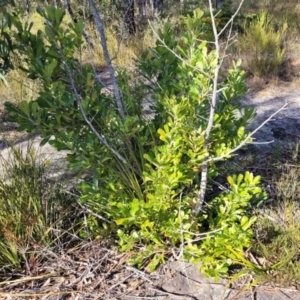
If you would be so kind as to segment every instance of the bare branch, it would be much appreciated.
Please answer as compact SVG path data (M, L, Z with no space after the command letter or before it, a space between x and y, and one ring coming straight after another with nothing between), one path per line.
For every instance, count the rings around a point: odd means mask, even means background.
M100 36L102 49L103 49L103 53L105 58L110 75L113 85L113 91L115 99L117 103L119 114L121 117L123 121L125 116L124 111L123 104L121 96L119 89L117 80L110 56L107 45L105 32L103 23L98 10L95 4L94 0L88 0L90 4L92 9L97 30Z
M221 66L219 62L220 48L217 30L213 13L212 1L209 0L209 4L210 12L212 23L212 27L215 40L216 56L217 64L214 71L213 86L213 91L211 100L210 105L210 109L207 127L205 131L204 140L204 144L203 148L208 152L209 140L210 134L213 127L214 122L214 118L217 100L218 95L217 92L218 86L219 70ZM193 211L193 215L196 216L198 215L202 208L206 193L207 186L208 168L208 162L207 160L202 163L201 169L201 176L200 187L198 195L198 200Z
M208 159L207 162L214 162L219 161L227 157L241 148L247 144L253 135L257 132L265 125L270 121L274 118L273 117L283 110L287 108L288 103L285 103L282 107L275 112L269 117L260 125L248 135L246 139L245 139L236 147L226 154L218 157ZM271 142L269 142L263 142L260 144L267 144Z
M239 12L244 2L244 0L241 0L239 5L235 12L230 19L225 25L222 29L218 34L218 38L220 37L229 25L231 23L232 23L235 18ZM209 0L210 4L211 7L211 0Z
M53 42L59 51L65 67L67 72L69 76L71 87L74 93L77 103L79 109L85 121L89 127L96 136L101 143L102 144L108 148L119 160L125 164L129 164L128 163L124 157L118 152L109 144L104 136L98 133L98 132L91 122L88 118L83 108L82 103L81 104L82 98L80 94L79 94L70 68L66 61L65 57L61 48L55 40L53 38ZM48 24L50 29L51 27L52 26Z
M148 21L149 25L158 41L160 41L165 48L169 50L172 54L183 62L188 66L194 69L194 70L199 72L211 79L213 79L210 75L201 69L197 68L197 67L192 65L186 60L179 55L174 51L168 47L164 41L159 37L157 33L152 26L150 22L151 21Z

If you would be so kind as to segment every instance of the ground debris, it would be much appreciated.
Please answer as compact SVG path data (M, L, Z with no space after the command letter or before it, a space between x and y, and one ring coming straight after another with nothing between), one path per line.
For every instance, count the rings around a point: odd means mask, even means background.
M150 279L159 275L147 274L125 264L128 257L129 253L118 253L110 247L109 243L103 242L83 242L63 252L62 249L38 249L36 254L39 258L35 265L30 267L30 274L12 274L6 273L3 269L0 275L0 300L25 299L41 299L45 300L60 299L78 300L83 299L122 299L126 294L141 295L145 283L153 282Z

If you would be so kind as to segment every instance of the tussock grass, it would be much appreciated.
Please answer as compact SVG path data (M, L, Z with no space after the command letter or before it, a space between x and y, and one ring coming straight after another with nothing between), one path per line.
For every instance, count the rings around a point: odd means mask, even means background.
M241 8L241 12L246 19L252 19L250 26L244 26L245 34L238 37L238 42L234 45L233 52L237 52L233 56L244 59L244 67L254 75L262 77L278 76L281 79L290 81L299 76L298 70L293 66L297 63L300 53L299 45L300 46L299 36L300 32L300 25L299 21L300 15L300 8L299 1L295 0L266 0L262 1L250 0L246 0ZM269 20L269 24L263 24L261 17L263 14L267 14ZM235 0L233 3L236 8L240 2Z
M46 162L40 159L38 153L32 148L32 144L29 141L28 148L24 151L20 150L17 146L13 147L9 156L4 157L0 155L0 166L2 175L0 179L0 267L4 268L21 270L25 265L25 270L30 273L31 265L38 260L40 255L35 250L41 247L52 247L55 243L57 236L54 230L64 225L62 219L65 218L70 210L71 206L66 200L66 195L57 189L56 185L45 180L45 172Z
M271 19L271 16L265 12L262 12L257 19L251 22L250 25L245 25L243 34L238 38L238 56L242 59L244 67L251 73L256 76L261 77L261 76L268 77L278 75L280 69L285 59L284 41L287 28L287 23L284 23L281 28L276 29Z

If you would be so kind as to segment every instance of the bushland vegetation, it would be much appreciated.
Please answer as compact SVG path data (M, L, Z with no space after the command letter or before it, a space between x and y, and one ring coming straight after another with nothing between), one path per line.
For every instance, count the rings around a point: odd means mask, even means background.
M41 261L33 246L54 247L59 240L69 241L68 230L83 240L106 239L119 250L131 253L127 263L147 271L153 271L171 256L193 262L201 262L201 271L218 279L222 276L232 276L233 280L246 274L255 274L257 280L265 280L283 284L298 283L298 256L299 240L296 233L299 223L291 211L297 210L298 180L298 147L277 150L287 158L281 162L282 155L274 154L265 163L264 172L254 174L250 172L256 158L254 153L238 158L232 158L233 154L251 142L253 134L245 130L256 112L250 108L242 109L237 100L247 92L245 80L249 76L293 79L293 74L286 72L287 62L293 59L297 49L291 50L290 42L298 33L298 26L290 22L289 14L295 18L295 1L277 2L267 13L268 3L225 1L218 10L211 1L178 1L176 8L173 1L164 1L163 5L143 12L131 2L124 8L124 1L104 2L99 6L89 0L89 7L74 1L67 8L57 3L32 2L20 3L4 2L2 6L1 59L1 98L6 99L5 108L8 114L8 120L19 124L18 130L42 135L42 144L49 143L58 150L69 150L68 161L70 168L88 176L72 191L58 189L42 178L45 164L36 166L36 153L30 152L26 159L15 149L12 162L6 164L7 174L0 183L1 228L0 233L0 264L5 272L26 270L28 274ZM272 180L276 190L276 205L266 214L261 214L266 208L265 203L270 197L263 188L266 180ZM77 217L68 210L69 204L86 208L89 214ZM100 75L103 69L108 70L113 86L112 91L105 87ZM287 195L286 184L292 184L293 193ZM279 9L286 11L287 18L278 17ZM150 105L151 115L145 115L145 104ZM63 220L66 214L73 221L67 224ZM286 274L283 280L278 280L277 274ZM64 233L57 238L56 230Z

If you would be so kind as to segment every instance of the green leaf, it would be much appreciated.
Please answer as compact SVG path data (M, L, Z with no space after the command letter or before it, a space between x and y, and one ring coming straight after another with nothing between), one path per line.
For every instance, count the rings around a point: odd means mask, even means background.
M30 113L29 106L28 102L24 101L22 101L19 106L20 106L20 110L27 116L30 117Z
M166 132L162 129L160 127L157 131L159 135L159 137L162 141L167 142L166 136Z
M147 268L147 270L149 270L151 272L155 271L160 261L160 256L159 254L155 254Z
M46 84L50 84L51 82L51 77L53 73L53 72L57 65L57 61L54 59L52 59L51 62L44 67L44 80L48 83Z
M131 218L126 218L116 219L115 222L117 225L125 225L132 222L134 219L130 217Z
M249 220L247 216L243 216L240 222L240 223L242 227L244 226L248 223L248 219Z
M236 184L235 183L234 179L230 176L228 176L227 179L228 183L232 186Z
M133 200L130 204L130 215L132 216L136 216L136 212L140 209L140 201L137 199L133 199Z
M41 142L40 141L40 146L45 146L43 145L47 144L51 137L52 136L48 136L44 138L43 138Z
M240 185L244 177L242 174L239 174L237 180L237 185Z

